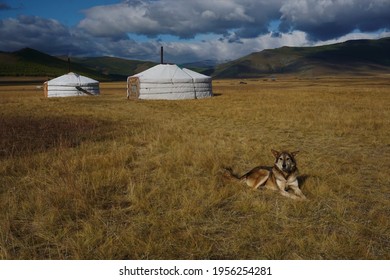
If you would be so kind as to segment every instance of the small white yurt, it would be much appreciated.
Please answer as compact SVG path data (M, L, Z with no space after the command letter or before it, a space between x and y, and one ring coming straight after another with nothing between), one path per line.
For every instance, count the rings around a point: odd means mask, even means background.
M212 80L210 76L203 75L188 69L180 69L177 65L159 64L147 70L135 75L128 77L127 82L127 94L128 98L143 99L152 99L156 100L161 99L169 100L188 99L194 99L210 97L212 96Z
M100 95L99 82L90 78L76 74L76 73L71 72L61 76L48 81L44 83L44 92L46 97L66 97L75 96L96 95Z

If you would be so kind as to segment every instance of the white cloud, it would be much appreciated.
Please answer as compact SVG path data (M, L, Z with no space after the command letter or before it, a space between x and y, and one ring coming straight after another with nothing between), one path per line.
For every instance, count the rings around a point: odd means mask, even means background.
M305 31L314 40L325 40L345 35L358 28L363 31L373 31L383 28L390 28L390 1L386 0L278 0L271 1L247 0L219 0L215 1L203 0L161 0L157 1L139 0L128 0L119 4L94 7L84 11L86 18L80 22L79 27L96 36L122 38L128 33L136 33L152 37L162 34L167 34L184 38L192 38L199 34L210 33L227 36L233 32L237 38L254 38L269 32L268 26L271 21L281 20L280 31L285 33L295 30Z
M129 32L143 34L152 34L155 30L159 29L159 22L146 16L148 10L145 4L130 6L126 3L103 6L97 6L84 11L86 18L79 23L79 27L87 31L94 36L105 37L122 37Z
M113 5L99 6L84 11L86 18L80 22L79 27L96 36L109 37L122 37L127 33L135 33L150 36L156 36L162 34L168 34L184 38L192 38L199 34L207 33L222 34L226 34L232 29L240 30L242 36L249 34L256 36L267 31L265 28L270 20L278 16L279 3L281 0L271 1L263 1L245 0L241 1L235 0L214 1L204 0L162 0L158 1L136 0L132 0ZM246 29L251 30L251 32L246 32ZM255 35L253 30L257 30Z
M347 34L338 38L322 41L318 41L313 44L315 46L326 45L339 43L344 42L350 40L355 40L364 39L373 40L388 37L390 37L390 31L388 30L383 30L379 32L371 33L355 32Z

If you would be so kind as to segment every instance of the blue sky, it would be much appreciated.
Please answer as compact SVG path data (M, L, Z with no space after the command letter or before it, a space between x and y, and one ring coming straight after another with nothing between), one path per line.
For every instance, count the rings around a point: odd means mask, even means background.
M14 51L24 47L30 47L54 55L69 54L75 56L114 56L134 59L158 61L160 45L165 47L165 56L170 62L179 63L203 60L216 60L221 61L235 59L256 51L284 46L309 46L327 44L345 41L351 39L376 39L390 36L390 0L213 0L78 0L28 0L0 0L0 51Z
M76 26L84 17L82 11L95 6L115 4L121 1L115 0L73 0L60 1L48 0L31 0L27 1L19 0L9 0L5 1L0 1L0 3L6 4L10 8L0 13L0 18L11 17L16 17L19 15L26 15L39 16L39 17L56 19L69 26Z

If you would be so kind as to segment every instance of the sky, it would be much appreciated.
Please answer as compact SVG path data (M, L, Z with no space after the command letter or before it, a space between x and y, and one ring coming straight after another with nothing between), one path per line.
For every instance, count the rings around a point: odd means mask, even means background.
M390 0L82 0L0 0L0 51L14 51L28 47L53 55L88 56L112 56L139 60L160 61L160 47L164 46L164 56L167 62L180 63L209 60L215 60L219 62L236 59L254 52L286 46L314 46L335 43L353 39L376 39L390 36Z

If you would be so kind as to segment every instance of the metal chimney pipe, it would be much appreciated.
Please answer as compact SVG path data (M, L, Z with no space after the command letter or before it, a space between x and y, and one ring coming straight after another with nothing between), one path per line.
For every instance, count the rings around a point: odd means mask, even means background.
M161 46L160 54L161 60L161 64L164 64L163 55L163 46Z
M68 55L68 73L72 72L71 71L71 65L70 58Z

